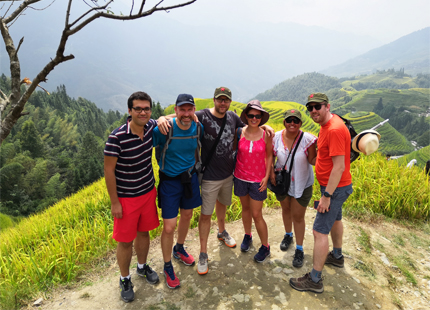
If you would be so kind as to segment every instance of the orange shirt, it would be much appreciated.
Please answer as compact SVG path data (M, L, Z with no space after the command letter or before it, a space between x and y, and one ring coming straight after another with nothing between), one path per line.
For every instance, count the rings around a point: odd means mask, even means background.
M331 157L343 155L345 156L345 168L340 181L337 187L341 187L346 186L352 183L350 171L350 159L351 139L349 131L341 119L336 115L334 115L326 124L321 127L317 144L318 150L315 169L318 182L323 186L327 186L330 175L333 168L333 163Z

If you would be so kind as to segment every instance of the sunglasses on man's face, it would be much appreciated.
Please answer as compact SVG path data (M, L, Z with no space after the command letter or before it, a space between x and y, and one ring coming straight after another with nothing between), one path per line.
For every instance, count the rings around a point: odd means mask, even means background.
M322 105L326 106L326 104L322 104L318 103L319 104L311 105L307 106L307 110L310 112L314 111L313 110L314 107L316 111L317 109L317 111L321 109Z
M287 124L288 123L294 122L295 124L299 124L300 122L300 120L298 118L294 117L289 117L285 120Z
M253 114L247 114L247 116L250 120L251 119L255 117L257 119L261 119L262 117L262 115L260 114L255 115Z

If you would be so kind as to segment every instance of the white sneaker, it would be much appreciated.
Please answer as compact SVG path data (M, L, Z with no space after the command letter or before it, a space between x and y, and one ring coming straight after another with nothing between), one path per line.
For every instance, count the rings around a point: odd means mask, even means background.
M225 229L222 233L218 233L217 235L218 239L224 242L228 247L232 248L236 247L236 241L230 236L226 230Z
M199 261L197 266L197 270L198 274L203 275L208 273L208 255L205 253L201 252L199 256Z

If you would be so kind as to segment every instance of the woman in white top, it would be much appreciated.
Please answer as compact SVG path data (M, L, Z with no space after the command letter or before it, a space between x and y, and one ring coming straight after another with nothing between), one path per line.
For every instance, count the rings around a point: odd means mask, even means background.
M298 267L302 267L304 258L303 244L305 229L305 215L306 209L312 196L312 186L314 182L314 177L313 170L311 165L315 165L316 155L316 144L317 138L310 133L306 133L300 130L302 123L302 117L301 112L295 109L287 110L284 116L284 123L285 129L276 133L273 140L274 158L277 157L277 162L271 172L271 183L275 185L275 171L280 171L285 165L288 160L285 170L289 170L293 152L296 147L297 149L292 166L290 187L287 195L276 195L277 200L280 201L282 208L282 215L286 233L281 243L280 247L282 251L287 251L293 239L292 226L294 222L294 231L296 235L296 249L293 261L293 266ZM301 135L303 135L299 145L297 143Z

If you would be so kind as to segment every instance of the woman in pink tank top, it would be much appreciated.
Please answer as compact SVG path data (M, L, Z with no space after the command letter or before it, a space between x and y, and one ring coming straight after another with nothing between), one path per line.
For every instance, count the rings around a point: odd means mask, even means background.
M259 100L252 100L243 111L241 115L242 121L248 125L243 128L238 144L236 164L234 172L234 194L239 197L242 205L242 218L245 234L241 247L242 252L247 252L252 244L252 238L251 229L253 220L262 244L258 252L254 257L255 261L262 262L270 255L270 248L268 240L268 230L262 214L263 201L267 198L267 183L269 179L273 156L272 147L272 139L259 127L268 121L270 115L261 107Z

